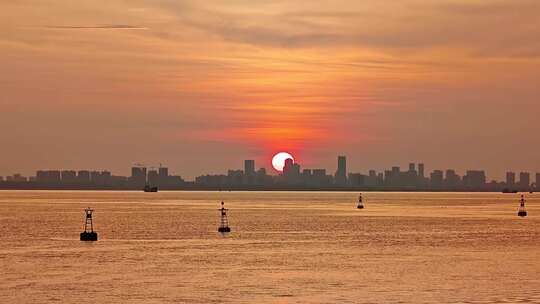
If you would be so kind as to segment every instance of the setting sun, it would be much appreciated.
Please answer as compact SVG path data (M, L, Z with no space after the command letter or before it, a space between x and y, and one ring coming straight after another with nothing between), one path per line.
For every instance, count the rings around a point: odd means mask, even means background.
M282 172L284 167L285 161L287 159L292 159L294 162L294 159L292 155L286 152L280 152L275 155L274 156L272 160L272 166L273 166L275 170Z

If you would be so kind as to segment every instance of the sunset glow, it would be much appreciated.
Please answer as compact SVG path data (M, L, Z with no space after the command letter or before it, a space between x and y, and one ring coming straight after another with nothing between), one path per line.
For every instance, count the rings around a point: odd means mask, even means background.
M269 167L268 154L277 149L291 151L319 167L334 166L334 154L362 155L352 165L364 169L421 160L436 167L446 165L454 158L468 159L450 164L458 171L475 166L489 169L500 178L508 167L540 169L536 153L540 148L540 139L524 135L523 130L535 130L539 111L540 49L537 42L540 32L540 2L528 0L357 1L353 0L321 1L147 1L84 2L76 5L67 0L47 1L3 1L0 11L0 22L3 32L0 42L1 126L11 132L0 132L0 141L4 145L2 170L30 173L36 168L83 167L105 167L121 171L130 163L158 159L192 177L204 170L231 168L241 158L253 158ZM525 141L529 148L518 157L496 159ZM505 125L508 114L518 108L520 118ZM201 167L201 159L210 160Z
M292 155L286 152L278 152L272 159L272 165L274 169L280 172L282 172L284 167L285 161L285 160L290 159L292 159L294 162L294 159Z

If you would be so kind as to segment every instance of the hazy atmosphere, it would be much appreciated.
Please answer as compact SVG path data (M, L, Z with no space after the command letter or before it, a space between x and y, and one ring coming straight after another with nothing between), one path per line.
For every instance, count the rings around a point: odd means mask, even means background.
M423 161L428 168L485 169L491 178L501 178L507 169L540 171L538 133L540 62L540 2L535 0L497 1L478 0L446 1L241 1L98 1L38 0L34 1L4 1L0 6L0 120L2 152L0 175L17 172L28 174L43 168L103 168L126 174L133 163L140 162L150 165L167 164L170 170L189 178L202 173L241 167L243 158L254 158L259 166L270 168L270 157L277 151L290 151L302 166L334 168L337 154L348 155L350 171L366 171L396 164L405 167L409 161Z

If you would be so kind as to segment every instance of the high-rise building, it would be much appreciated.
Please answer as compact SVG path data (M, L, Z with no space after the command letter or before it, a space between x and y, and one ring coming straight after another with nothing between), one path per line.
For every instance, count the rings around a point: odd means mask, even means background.
M391 170L386 170L384 176L384 181L387 186L393 186L393 187L402 185L402 174L401 170L399 166L393 166Z
M160 178L159 173L158 171L154 169L150 169L147 174L147 180L149 185L152 186L158 186L160 183Z
M443 183L443 171L441 170L434 170L430 175L430 179L432 187L441 187Z
M285 181L289 184L298 184L300 181L300 165L295 163L294 162L291 158L285 160L284 168L283 171L283 175L285 179Z
M76 171L68 170L64 170L62 171L61 172L61 177L62 183L76 183L77 181L77 175Z
M101 184L101 173L98 171L91 171L90 174L90 178L91 182L95 185Z
M244 171L246 176L254 176L255 174L255 161L253 160L245 160L244 163Z
M23 176L22 175L17 173L18 174L14 174L11 176L7 176L6 179L7 182L17 182L15 183L27 182L28 180L28 178Z
M111 184L112 176L111 172L107 171L94 171L90 172L90 179L92 183L93 184L97 186L104 186L109 185Z
M403 175L404 181L407 186L416 186L418 181L418 174L416 170L416 164L414 163L410 163L409 166L409 171L405 174Z
M161 167L160 165L159 170L159 176L161 179L165 179L169 176L168 169L167 167Z
M90 171L84 170L79 170L77 174L77 178L79 183L87 184L90 183Z
M349 173L348 176L348 182L349 186L356 187L364 186L365 184L365 178L367 177L362 174L358 173Z
M346 156L338 156L338 164L337 169L335 175L335 181L336 185L343 186L347 185L347 171L346 160Z
M169 180L170 181L168 169L167 167L162 167L161 164L158 170L158 184L155 184L160 187L164 187L170 184Z
M228 184L231 185L237 186L242 184L243 182L244 176L244 172L241 170L228 170L227 178L228 180Z
M303 169L301 175L301 179L303 184L307 185L311 185L312 181L312 170L310 169Z
M486 181L486 176L485 171L475 170L469 170L463 178L463 182L464 186L475 189L480 189L484 187L485 187Z
M423 163L419 163L421 164L418 164L418 175L420 178L424 178L425 176L425 167Z
M293 165L294 164L293 159L289 158L285 160L283 170L283 175L285 176L289 175L292 169Z
M455 170L451 169L448 169L446 172L445 183L446 186L450 188L455 188L461 185L461 177L457 174Z
M519 187L525 190L529 188L531 183L530 180L530 173L526 172L521 172L520 174Z
M326 186L331 184L331 175L327 175L326 170L324 169L313 169L312 173L312 179L313 185L318 186Z
M506 187L508 187L510 188L515 186L516 179L516 175L515 172L507 172L506 175Z
M36 172L36 181L40 183L55 184L56 184L60 183L61 179L61 172L57 170L47 170L45 171L41 170Z
M132 186L140 188L144 187L146 183L147 179L147 171L146 167L142 167L138 166L140 167L132 167L131 172L130 182Z
M265 168L259 168L259 170L257 170L256 175L255 183L259 185L270 185L272 182L272 177L268 175Z

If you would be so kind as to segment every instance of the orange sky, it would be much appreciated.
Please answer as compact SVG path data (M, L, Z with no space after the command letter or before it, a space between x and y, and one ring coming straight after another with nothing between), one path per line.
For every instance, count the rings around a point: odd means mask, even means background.
M132 163L168 164L172 170L189 178L204 172L222 172L226 169L241 167L243 158L256 158L258 165L270 168L269 155L278 150L290 150L302 165L334 169L337 154L349 155L350 171L367 171L421 160L430 168L485 168L492 177L500 178L506 169L540 171L538 127L540 82L540 2L535 0L371 1L354 0L266 1L178 1L168 0L84 1L50 0L46 1L4 1L0 6L0 107L1 176L17 172L28 174L39 168L70 168L109 169L124 175Z

